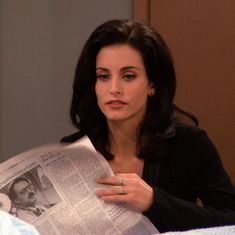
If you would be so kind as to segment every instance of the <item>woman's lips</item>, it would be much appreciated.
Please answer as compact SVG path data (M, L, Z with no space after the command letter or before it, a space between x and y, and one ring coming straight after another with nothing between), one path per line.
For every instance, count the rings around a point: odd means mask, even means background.
M119 109L125 106L127 103L124 102L120 100L113 100L109 101L105 104L110 108L115 109Z

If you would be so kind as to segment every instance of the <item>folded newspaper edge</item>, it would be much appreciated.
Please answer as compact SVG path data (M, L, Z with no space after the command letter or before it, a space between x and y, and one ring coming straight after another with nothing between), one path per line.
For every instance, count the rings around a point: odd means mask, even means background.
M159 232L148 219L139 212L134 211L125 204L121 204L105 203L94 194L96 190L106 186L95 183L96 178L106 175L114 175L108 163L102 155L96 151L88 137L86 136L71 144L54 144L44 145L24 152L0 164L0 209L6 211L12 215L35 226L40 234L53 234L57 235L70 234L127 234L131 235L146 234L144 235L158 234ZM24 187L22 192L27 195L29 200L34 201L33 205L26 207L25 203L15 198L14 185L23 180Z

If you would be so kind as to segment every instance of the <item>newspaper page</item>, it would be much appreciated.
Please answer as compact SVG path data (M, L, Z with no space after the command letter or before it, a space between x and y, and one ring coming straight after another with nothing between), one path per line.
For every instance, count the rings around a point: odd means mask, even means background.
M125 204L121 203L116 204L104 202L95 195L95 191L100 188L109 186L100 185L95 182L96 178L107 175L113 175L112 171L104 157L95 150L88 137L85 136L77 142L68 145L58 144L47 145L27 151L12 158L0 165L0 209L4 210L17 217L35 226L40 234L62 235L67 234L73 235L78 234L108 234L147 235L159 233L158 231L149 220L140 213L134 211Z

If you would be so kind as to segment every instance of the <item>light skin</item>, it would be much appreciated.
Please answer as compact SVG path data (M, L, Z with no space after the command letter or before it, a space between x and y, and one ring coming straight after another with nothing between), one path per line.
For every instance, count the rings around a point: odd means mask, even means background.
M99 107L106 117L109 130L109 134L110 150L114 157L109 163L115 175L97 179L97 183L114 185L106 189L99 190L95 193L106 202L126 202L131 206L141 211L147 210L152 202L153 194L153 190L146 182L141 179L143 171L144 162L136 156L136 135L138 126L145 116L148 97L154 94L155 90L154 86L149 82L141 55L139 51L126 44L117 44L103 47L99 52L96 59L96 71L97 79L95 89ZM124 186L120 186L120 179L122 177ZM125 194L119 194L124 190Z

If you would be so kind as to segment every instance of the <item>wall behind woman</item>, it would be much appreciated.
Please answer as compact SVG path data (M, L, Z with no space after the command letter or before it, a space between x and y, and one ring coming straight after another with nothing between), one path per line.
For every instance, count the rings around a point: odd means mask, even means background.
M18 153L33 147L46 143L58 141L61 137L74 131L69 119L69 110L72 87L73 76L78 56L83 45L90 34L99 24L109 19L118 18L132 18L132 0L72 0L68 1L60 0L52 1L48 0L38 1L23 0L19 1L15 0L10 1L6 0L0 0L0 162Z
M177 82L176 103L181 107L192 112L198 117L200 126L207 131L210 137L215 144L223 161L225 168L235 183L235 164L234 151L235 127L234 123L235 115L234 109L235 103L235 87L234 83L235 69L234 63L235 59L235 29L234 25L235 19L235 0L225 0L222 5L220 0L187 0L177 1L155 0L133 0L135 19L143 19L160 32L168 44L173 55L177 77Z

